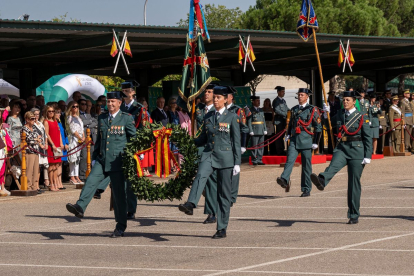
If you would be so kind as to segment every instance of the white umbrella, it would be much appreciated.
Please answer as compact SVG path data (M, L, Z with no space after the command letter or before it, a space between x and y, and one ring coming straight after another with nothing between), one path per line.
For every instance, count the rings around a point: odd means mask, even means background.
M6 81L2 79L0 79L0 95L9 95L13 96L20 97L20 93L19 89L14 86Z

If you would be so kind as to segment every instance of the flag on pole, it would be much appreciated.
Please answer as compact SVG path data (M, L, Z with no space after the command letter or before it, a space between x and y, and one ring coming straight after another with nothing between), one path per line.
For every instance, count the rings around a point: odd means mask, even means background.
M311 0L302 0L302 6L297 24L297 32L300 37L306 42L312 37L314 31L319 29L317 18L314 9L312 5Z
M252 63L253 62L256 60L256 59L253 48L251 42L249 42L249 51L248 49L249 53L249 57Z
M131 57L132 57L132 52L127 38L126 38L124 50L125 54Z
M111 49L110 54L113 58L114 57L117 55L118 51L116 41L114 36L113 38L112 46Z
M239 44L239 64L242 65L243 65L243 62L242 62L245 57L244 49L243 48L242 42L240 39Z
M178 90L180 98L177 103L182 107L187 108L189 112L191 109L191 102L195 100L206 88L211 82L210 67L204 45L204 39L209 38L206 23L202 14L202 11L199 5L200 0L191 0L190 5L189 35L187 36L187 40L184 58L181 84Z
M348 55L348 60L351 67L355 64L355 61L351 50L351 46L349 44L348 48L349 46Z
M344 54L343 49L341 43L339 49L338 63L338 67L341 67L342 62L343 64L344 58Z

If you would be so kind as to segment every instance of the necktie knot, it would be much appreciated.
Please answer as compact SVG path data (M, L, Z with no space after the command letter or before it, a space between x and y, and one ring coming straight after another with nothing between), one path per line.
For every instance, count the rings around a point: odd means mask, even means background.
M221 115L220 112L216 112L216 119L218 120L219 119Z

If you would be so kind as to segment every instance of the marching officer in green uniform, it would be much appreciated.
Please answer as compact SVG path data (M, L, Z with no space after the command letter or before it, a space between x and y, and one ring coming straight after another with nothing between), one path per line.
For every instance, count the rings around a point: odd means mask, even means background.
M234 113L238 116L238 120L240 128L241 146L241 154L245 153L246 151L247 136L249 133L249 129L247 125L247 120L245 110L239 106L234 103L234 95L237 91L233 87L229 87L228 101L227 108L229 111ZM231 205L236 204L239 189L240 173L236 175L232 176L232 198Z
M289 192L291 184L290 178L294 164L299 153L301 153L302 164L301 187L302 194L301 197L309 197L312 187L310 176L312 172L312 166L311 162L312 158L312 150L318 149L318 140L322 130L321 121L318 109L314 106L307 103L311 90L304 88L300 88L297 93L299 105L294 106L291 110L292 114L285 139L287 142L290 138L290 143L288 148L286 165L281 176L277 178L277 183L288 192Z
M247 119L247 124L249 129L250 137L251 135L252 146L258 145L264 142L264 137L267 133L265 122L265 118L263 110L259 108L260 104L260 97L256 96L251 96L252 104L252 108L250 109L251 115ZM262 161L264 150L262 146L261 148L253 150L253 156L252 161L253 165L266 165Z
M110 178L114 203L114 209L115 219L117 223L114 231L111 235L112 238L122 237L127 226L127 184L123 172L122 152L123 153L127 142L136 135L136 130L133 118L130 114L120 111L120 107L122 102L122 92L117 91L107 93L107 101L108 113L101 114L98 119L98 128L99 132L92 158L93 168L81 192L80 197L76 204L67 203L66 209L77 217L82 218L86 209L94 194L98 186L106 177Z
M396 153L402 152L400 151L401 139L401 133L403 129L401 122L404 117L404 116L400 108L398 106L399 98L397 95L392 98L392 103L393 103L389 109L389 113L388 111L389 117L390 127L392 130L392 137L391 135L392 144L394 148L394 152L398 152Z
M215 171L209 178L206 183L205 190L205 203L204 214L208 215L206 219L203 223L206 224L216 223L217 203L217 174ZM209 111L214 110L213 97L215 84L209 84L204 93L204 103L199 103L196 108L196 120L197 130L195 138L199 137L202 131L204 123L204 119L206 115ZM198 146L198 154L200 159L204 149L204 145Z
M211 111L205 116L204 123L200 136L195 139L196 145L205 145L201 158L198 171L192 186L188 200L185 204L180 204L179 210L188 215L192 215L208 179L213 172L217 172L217 197L218 201L217 216L217 231L213 237L214 239L225 238L230 214L231 200L232 176L240 173L241 156L240 129L237 115L227 110L225 106L229 92L229 87L216 86L214 89L214 104L215 110Z
M402 114L404 114L404 119L405 127L410 134L412 133L413 125L414 124L413 117L413 110L412 105L411 105L409 100L411 96L409 88L404 91L404 98L400 101L399 106L401 110ZM408 134L403 136L405 137L404 141L405 145L405 149L408 153L412 151L411 144L411 140L409 135Z
M274 115L274 123L276 130L275 128L276 133L280 133L282 131L286 128L286 124L287 116L289 109L284 98L285 94L285 87L279 86L274 87L277 91L278 96L273 100L272 105L275 114ZM276 155L280 156L285 155L285 147L284 142L282 137L275 141Z
M360 179L365 165L371 163L372 149L372 138L369 118L364 112L356 110L355 106L356 102L356 97L354 91L345 91L343 94L343 103L344 109L341 109L332 119L332 126L337 134L339 140L333 153L333 157L331 162L324 172L317 175L313 173L311 176L312 181L319 190L323 190L335 175L345 166L347 166L348 174L348 217L349 219L348 224L354 224L358 223L361 192L361 183Z

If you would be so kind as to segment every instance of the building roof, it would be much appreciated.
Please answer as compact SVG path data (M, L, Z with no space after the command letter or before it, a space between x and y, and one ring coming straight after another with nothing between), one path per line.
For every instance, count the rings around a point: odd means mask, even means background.
M131 46L133 58L126 57L130 70L134 72L145 70L157 76L181 72L187 32L187 28L164 26L151 26L98 23L7 20L0 21L0 67L15 70L31 68L44 77L64 73L79 73L111 75L116 60L109 55L112 39L112 28L116 31L121 40L125 30L128 34L128 40ZM309 70L318 68L313 41L306 43L301 40L295 32L284 32L257 30L210 29L211 43L205 43L206 49L213 75L221 76L232 69L239 69L238 60L238 36L250 36L257 60L255 62L256 72L248 71L246 78L259 74L301 75L308 74ZM317 38L322 65L327 79L342 72L337 65L339 39L345 43L349 38L356 62L353 68L354 74L375 75L376 70L389 70L401 72L412 71L407 66L414 64L414 38L375 37L367 36L324 34L317 33ZM123 64L116 74L126 76Z

